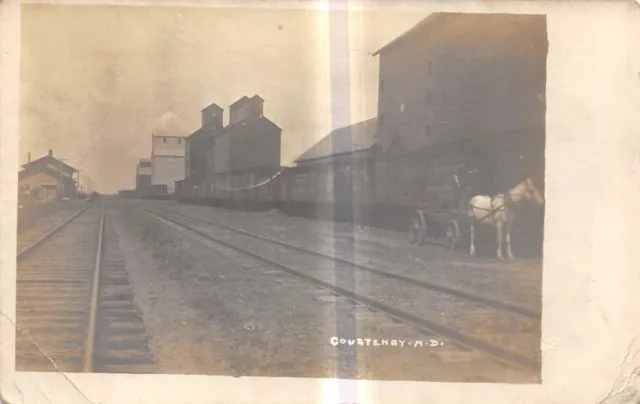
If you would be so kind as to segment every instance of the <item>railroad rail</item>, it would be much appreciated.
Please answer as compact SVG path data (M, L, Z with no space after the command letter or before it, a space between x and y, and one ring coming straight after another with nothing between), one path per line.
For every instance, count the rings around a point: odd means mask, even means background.
M199 219L191 218L191 220L200 222L195 226L184 222L184 215L182 220L177 220L175 214L159 213L147 208L139 207L137 208L157 219L184 229L204 239L218 244L268 264L321 289L327 290L336 295L348 299L356 307L365 307L372 312L379 312L392 319L401 322L422 332L429 335L437 335L450 340L456 344L482 353L500 362L504 365L522 370L529 373L539 373L540 365L538 360L500 347L464 333L456 329L443 324L392 306L379 300L338 285L334 282L321 279L304 270L299 269L278 259L273 259L262 253L256 252L260 247L253 243L253 249L246 246L247 237L243 242L234 242L227 236L231 234L247 236L236 229L221 229L225 231L213 235L205 230L195 228L205 222ZM292 249L286 252L296 251L310 256L317 256L315 252L310 252L298 247L290 247L284 243L283 247ZM335 257L324 256L319 258L334 260ZM253 240L272 242L261 237ZM353 263L348 262L343 265L351 267ZM342 273L336 269L335 274ZM313 267L321 267L319 264ZM230 231L224 234L226 230Z
M178 212L171 211L171 213L185 218L202 222L217 228L229 231L286 248L312 255L321 258L329 259L339 263L371 273L416 286L426 289L448 294L471 302L481 304L493 308L516 314L525 316L538 321L541 319L541 312L493 298L482 296L465 291L423 280L416 279L386 271L321 252L297 245L285 242L244 230L224 225L208 220L194 217Z
M106 216L104 203L93 203L78 212L18 254L16 294L17 327L16 340L16 370L27 371L100 372L148 373L153 369L153 360L147 348L146 335L141 317L134 304L132 294L121 293L128 288L128 278L124 264L117 254L117 239Z
M37 248L55 234L57 233L74 220L88 209L92 205L87 205L87 206L75 213L70 217L57 226L52 229L43 236L39 238L34 242L30 244L19 252L17 256L17 260L19 261L25 258L29 253Z

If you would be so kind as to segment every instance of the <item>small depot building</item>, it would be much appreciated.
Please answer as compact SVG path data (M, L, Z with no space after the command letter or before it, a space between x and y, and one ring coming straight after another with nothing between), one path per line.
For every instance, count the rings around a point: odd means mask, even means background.
M23 200L26 199L36 202L46 202L58 199L67 198L73 198L77 196L77 183L74 175L78 173L75 168L65 163L61 160L54 158L52 150L49 150L47 155L36 160L32 161L29 154L29 161L21 167L23 168L19 173L19 198Z

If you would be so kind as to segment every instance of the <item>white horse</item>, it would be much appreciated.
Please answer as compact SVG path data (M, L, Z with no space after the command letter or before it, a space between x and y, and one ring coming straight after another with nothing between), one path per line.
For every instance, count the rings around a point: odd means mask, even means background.
M477 221L483 223L492 225L496 227L498 247L497 250L497 259L504 259L503 254L503 232L505 235L505 241L508 259L514 259L511 247L511 231L515 216L514 206L523 200L532 200L541 206L544 202L543 196L535 186L530 178L528 178L517 185L505 194L499 194L493 197L482 195L475 196L469 201L468 210L468 216L471 220L470 231L470 254L475 256L475 244L474 223Z

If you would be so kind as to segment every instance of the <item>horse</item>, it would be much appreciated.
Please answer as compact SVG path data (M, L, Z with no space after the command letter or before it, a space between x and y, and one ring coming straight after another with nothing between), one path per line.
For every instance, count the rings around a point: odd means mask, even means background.
M487 195L478 195L471 198L468 205L468 216L471 220L470 229L470 254L475 256L475 242L474 225L476 221L483 223L492 225L496 227L498 247L497 248L497 259L504 259L503 254L503 232L505 236L506 251L509 259L513 261L514 257L511 248L511 232L513 223L515 219L515 207L521 200L533 200L536 204L540 205L544 204L544 199L541 193L535 186L531 178L527 178L514 187L505 194L499 194L492 197Z

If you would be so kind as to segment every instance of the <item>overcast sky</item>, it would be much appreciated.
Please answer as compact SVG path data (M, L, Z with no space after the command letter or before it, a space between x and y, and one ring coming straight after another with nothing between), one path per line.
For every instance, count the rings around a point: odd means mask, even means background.
M243 9L25 5L22 12L21 120L20 161L26 162L28 152L35 159L53 149L54 157L61 157L90 177L102 193L135 187L135 167L139 158L149 158L152 132L162 129L180 135L188 135L200 126L200 110L214 101L225 109L225 125L228 121L228 105L242 96L258 94L265 99L264 115L283 128L282 164L288 164L331 130L331 56L348 55L350 71L350 121L355 122L376 116L378 59L370 54L424 18L427 14L378 12L352 13L349 18L348 48L330 47L328 12Z

